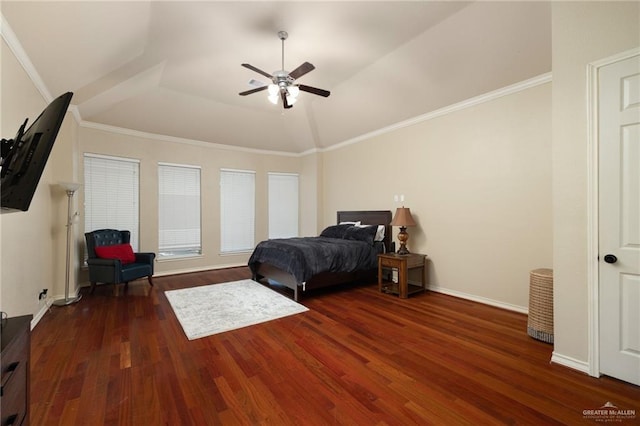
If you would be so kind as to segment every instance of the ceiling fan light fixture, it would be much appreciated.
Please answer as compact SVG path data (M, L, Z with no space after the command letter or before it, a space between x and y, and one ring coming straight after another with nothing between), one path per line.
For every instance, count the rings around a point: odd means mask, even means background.
M268 87L268 92L270 97L273 96L277 96L280 90L279 86L275 84L269 84Z
M297 86L289 86L287 89L289 96L295 99L298 97L299 93L299 87Z
M292 105L296 103L298 99L290 95L287 95L287 103L290 105Z
M278 100L279 98L277 94L273 94L275 95L270 95L269 94L268 99L272 104L276 105L278 102Z

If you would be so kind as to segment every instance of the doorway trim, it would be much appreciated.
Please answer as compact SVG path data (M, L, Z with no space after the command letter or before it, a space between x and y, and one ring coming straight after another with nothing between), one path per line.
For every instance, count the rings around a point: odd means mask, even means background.
M598 171L599 161L599 98L598 94L599 86L598 74L600 68L635 56L640 55L640 47L639 47L587 64L587 153L588 157L587 172L587 273L588 299L588 375L595 377L600 377L599 334L599 224L598 205L599 195L599 175Z

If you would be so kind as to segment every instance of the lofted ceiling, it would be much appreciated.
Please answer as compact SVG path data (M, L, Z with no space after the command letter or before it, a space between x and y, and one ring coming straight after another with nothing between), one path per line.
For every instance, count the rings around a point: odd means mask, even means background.
M293 153L323 149L394 124L551 71L551 14L548 2L373 1L285 2L127 1L109 2L87 1L58 2L4 1L0 4L3 17L52 97L71 90L74 94L73 102L84 122L191 140L255 149ZM307 60L317 68L296 82L332 91L328 99L303 92L293 108L286 110L268 102L266 91L242 97L237 93L253 88L247 83L252 79L267 82L265 77L240 66L245 62L268 72L281 69L281 42L276 34L283 29L290 34L285 43L285 67L289 72Z

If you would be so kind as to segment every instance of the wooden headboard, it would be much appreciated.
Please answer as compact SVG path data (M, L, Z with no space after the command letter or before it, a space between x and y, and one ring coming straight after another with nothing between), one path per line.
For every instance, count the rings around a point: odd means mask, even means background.
M391 211L337 211L337 223L344 222L355 222L359 221L364 225L385 225L385 235L384 240L386 251L389 252L395 251L392 245L392 227L389 225L392 219L392 215Z

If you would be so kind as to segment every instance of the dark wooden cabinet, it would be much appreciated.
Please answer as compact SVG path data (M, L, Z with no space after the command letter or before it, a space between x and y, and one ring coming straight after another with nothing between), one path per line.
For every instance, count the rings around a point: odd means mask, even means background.
M1 419L0 426L17 426L29 424L29 387L30 355L30 323L33 315L28 315L2 320L0 333L1 349L0 361L1 365L0 414Z

